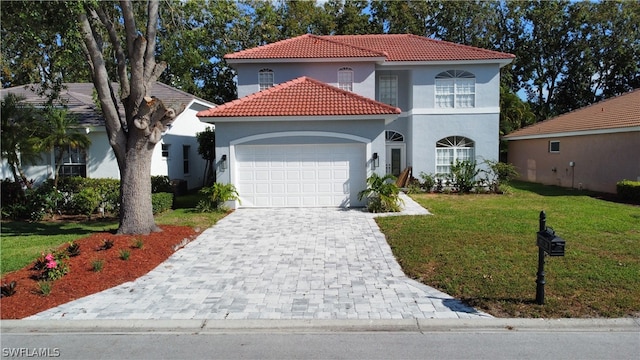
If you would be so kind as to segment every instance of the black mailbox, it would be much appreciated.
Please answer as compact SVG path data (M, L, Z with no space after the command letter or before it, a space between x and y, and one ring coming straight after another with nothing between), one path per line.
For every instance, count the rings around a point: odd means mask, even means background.
M550 256L564 256L565 252L565 240L556 235L553 229L549 228L545 228L545 230L537 232L537 245L542 249Z

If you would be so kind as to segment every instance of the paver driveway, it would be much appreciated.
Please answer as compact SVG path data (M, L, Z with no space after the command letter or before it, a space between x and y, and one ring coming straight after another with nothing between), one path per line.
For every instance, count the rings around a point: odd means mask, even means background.
M465 305L446 294L407 278L394 258L390 248L375 222L373 215L359 210L346 210L330 208L311 209L289 208L285 209L240 209L221 220L148 274L134 281L60 306L35 315L29 319L378 319L491 317ZM405 196L407 213L427 212Z

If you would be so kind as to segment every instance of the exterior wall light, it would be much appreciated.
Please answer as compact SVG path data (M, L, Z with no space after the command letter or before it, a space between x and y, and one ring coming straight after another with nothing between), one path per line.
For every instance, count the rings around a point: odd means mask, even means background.
M227 166L227 155L225 154L221 156L220 163L220 167L222 171L226 170Z
M377 151L375 154L374 152L372 157L373 163L373 167L374 169L379 167L379 159Z

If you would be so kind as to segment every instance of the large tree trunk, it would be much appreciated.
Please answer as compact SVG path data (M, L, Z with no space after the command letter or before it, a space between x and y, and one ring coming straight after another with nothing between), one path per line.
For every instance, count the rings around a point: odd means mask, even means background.
M127 150L126 159L126 168L121 170L121 195L120 222L118 233L123 234L146 234L160 230L155 223L152 210L151 189L150 172L153 147L142 145L141 148L132 147ZM145 139L139 142L145 142Z

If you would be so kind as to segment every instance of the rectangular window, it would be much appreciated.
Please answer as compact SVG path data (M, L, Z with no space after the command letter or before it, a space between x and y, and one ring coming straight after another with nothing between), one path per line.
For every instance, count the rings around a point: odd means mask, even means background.
M170 145L168 144L163 144L161 145L162 149L162 157L166 159L167 158L169 157L169 149Z
M183 173L186 175L190 174L189 173L189 158L190 146L186 145L183 145Z
M259 71L259 90L262 91L267 89L273 86L274 84L274 75L273 71L266 69L264 69Z
M436 175L440 177L450 173L450 166L454 159L454 148L436 148Z
M446 79L448 80L436 80L436 107L441 108L454 108L454 98L455 100L454 91L455 87L454 84L454 80Z
M393 106L398 106L398 91L397 76L380 76L379 81L379 101L383 103Z
M353 91L353 71L349 69L341 69L338 73L338 87L343 90L349 91Z
M455 91L456 101L455 106L458 108L473 108L475 105L475 79L456 79L456 87Z
M62 155L61 166L59 170L59 176L75 176L86 177L86 150L82 148L68 146L70 147L66 147L64 152ZM61 154L62 148L56 146L55 152L55 156L57 160Z
M557 153L560 152L560 142L558 141L550 141L549 144L549 152L553 153Z
M436 108L471 108L475 107L475 79L463 79L458 78L454 79L436 79L435 83L436 99Z

